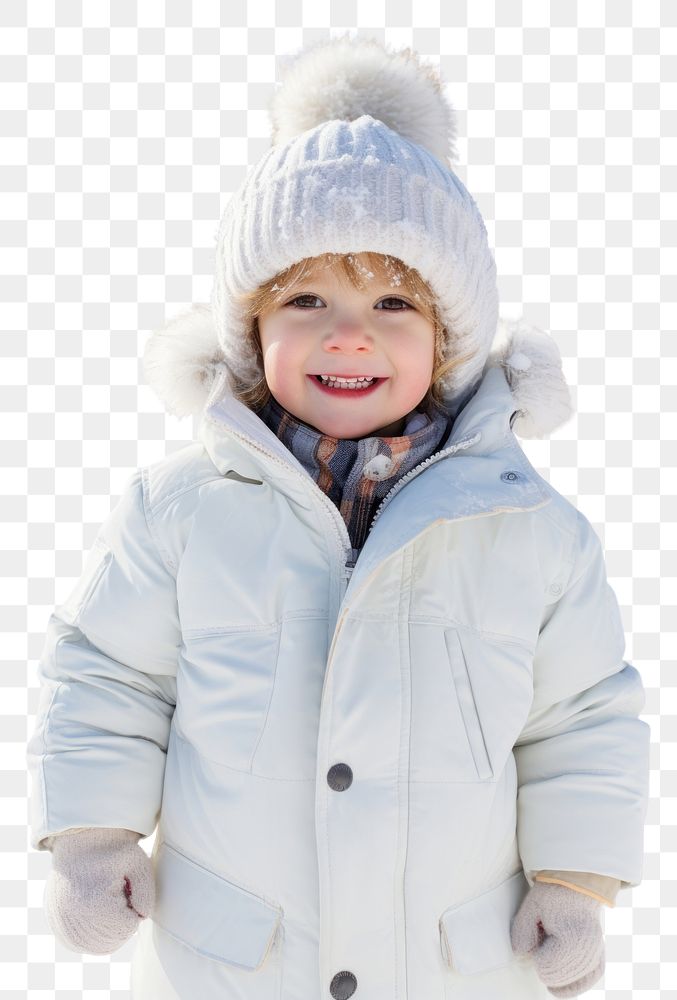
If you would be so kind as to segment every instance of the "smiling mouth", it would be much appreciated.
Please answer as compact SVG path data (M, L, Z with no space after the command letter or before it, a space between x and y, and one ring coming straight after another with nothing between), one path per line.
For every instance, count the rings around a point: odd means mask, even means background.
M339 397L361 397L372 394L386 379L379 377L374 377L372 381L362 387L358 387L356 382L354 388L347 386L340 386L335 383L332 385L323 382L319 375L309 375L309 377L319 390L327 394Z

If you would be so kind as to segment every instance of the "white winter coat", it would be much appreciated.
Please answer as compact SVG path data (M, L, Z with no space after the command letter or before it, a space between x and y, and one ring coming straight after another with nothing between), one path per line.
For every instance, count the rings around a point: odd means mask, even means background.
M441 452L408 475L382 505L351 576L345 562L351 543L338 509L260 419L230 395L223 370L217 373L196 442L136 472L100 532L77 587L50 618L40 669L44 689L28 757L32 775L32 843L72 827L124 827L155 838L157 911L140 925L131 968L134 1000L332 1000L528 1000L549 997L530 959L512 955L509 924L538 869L588 871L619 878L624 888L641 882L650 728L638 718L645 700L640 675L626 660L618 603L607 581L601 544L589 521L534 470L513 434L511 422L530 418L514 369L492 363Z

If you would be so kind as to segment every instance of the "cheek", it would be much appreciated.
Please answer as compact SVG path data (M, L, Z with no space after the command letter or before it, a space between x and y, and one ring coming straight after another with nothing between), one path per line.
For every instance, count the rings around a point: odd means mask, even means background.
M279 337L270 339L267 343L262 342L264 369L266 380L271 390L283 390L297 385L303 371L302 353L299 349L299 345L288 339Z
M434 361L434 344L425 340L410 341L402 347L402 352L400 360L400 368L407 372L412 383L423 386L427 388L431 379Z

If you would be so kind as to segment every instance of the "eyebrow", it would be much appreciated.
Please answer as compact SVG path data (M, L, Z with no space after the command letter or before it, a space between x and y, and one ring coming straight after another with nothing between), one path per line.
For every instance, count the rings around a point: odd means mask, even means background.
M377 279L375 275L376 284L367 287L363 292L367 293L371 290L381 288L389 291L392 295L404 297L412 297L414 293L404 289L401 290L399 286L390 285L385 279ZM300 279L295 285L293 290L289 290L289 294L294 294L298 288L310 285L322 283L322 279L318 276L312 276ZM341 292L348 287L355 287L339 282ZM359 292L359 289L354 290Z

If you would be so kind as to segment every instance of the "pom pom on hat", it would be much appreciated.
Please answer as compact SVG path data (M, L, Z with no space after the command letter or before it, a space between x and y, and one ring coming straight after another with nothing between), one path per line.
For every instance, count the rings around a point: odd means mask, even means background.
M275 92L270 105L273 145L283 145L298 135L327 121L337 119L352 121L365 114L381 121L400 136L421 146L446 165L449 160L455 160L456 114L443 93L441 78L433 66L423 64L416 52L409 48L391 52L374 39L344 36L309 45L288 64L282 78L282 87Z

